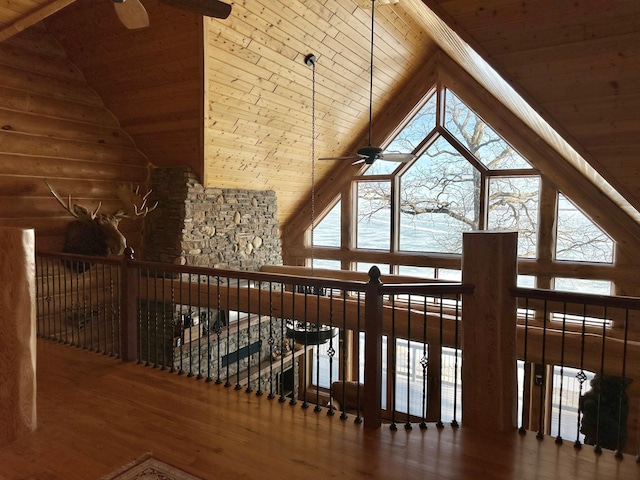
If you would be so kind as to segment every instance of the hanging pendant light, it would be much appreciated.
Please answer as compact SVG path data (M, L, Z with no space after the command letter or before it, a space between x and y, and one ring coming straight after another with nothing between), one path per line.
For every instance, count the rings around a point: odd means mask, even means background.
M312 67L312 85L311 108L311 228L310 238L311 258L311 274L313 277L314 269L314 243L315 213L315 72L316 58L314 54L308 54L305 58L305 65Z

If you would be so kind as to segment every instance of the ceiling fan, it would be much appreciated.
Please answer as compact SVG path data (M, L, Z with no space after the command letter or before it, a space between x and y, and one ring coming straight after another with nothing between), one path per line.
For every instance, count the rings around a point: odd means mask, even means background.
M333 157L321 158L318 160L353 160L352 165L363 163L369 165L373 164L377 160L381 160L397 162L407 162L417 158L411 153L384 153L381 147L372 145L372 114L373 80L374 46L374 25L375 5L376 1L383 3L397 3L397 1L389 0L371 0L371 29L370 52L370 68L369 103L369 118L368 145L362 147L358 149L355 155L344 157Z
M201 15L215 18L226 19L229 15L231 11L231 5L217 0L160 0L164 3L176 8L189 11ZM131 29L145 28L149 26L149 20L147 12L140 0L113 0L116 13L126 28Z

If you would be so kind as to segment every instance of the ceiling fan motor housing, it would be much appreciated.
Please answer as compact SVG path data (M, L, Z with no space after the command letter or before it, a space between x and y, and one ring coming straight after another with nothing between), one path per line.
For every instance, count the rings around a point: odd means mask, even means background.
M370 146L365 146L358 149L357 154L365 159L365 164L372 164L382 153L383 149L379 147L368 145Z

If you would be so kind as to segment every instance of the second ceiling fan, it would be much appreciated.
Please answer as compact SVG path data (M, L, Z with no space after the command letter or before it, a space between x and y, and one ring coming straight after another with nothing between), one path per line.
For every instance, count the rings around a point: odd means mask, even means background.
M410 153L383 153L383 149L379 146L372 145L372 135L373 121L372 117L373 99L373 78L374 56L374 31L375 9L375 4L377 0L371 0L371 28L370 51L369 115L368 138L368 145L362 147L357 150L356 154L344 157L333 157L321 158L318 160L353 160L352 164L357 164L364 163L368 165L372 164L377 160L381 160L397 162L407 162L416 158L414 154ZM392 3L388 1L384 3Z
M176 8L189 11L204 16L215 18L226 19L229 15L231 11L231 5L218 0L160 0L164 3ZM140 0L113 0L116 13L126 28L131 29L146 28L149 24L149 20L147 12Z

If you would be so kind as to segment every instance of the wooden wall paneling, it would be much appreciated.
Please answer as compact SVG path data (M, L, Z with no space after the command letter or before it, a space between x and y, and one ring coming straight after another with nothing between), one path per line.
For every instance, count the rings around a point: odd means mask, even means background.
M557 2L551 5L540 3L525 6L499 0L480 1L470 0L461 8L456 1L423 0L481 53L545 118L636 210L640 210L640 190L632 173L637 160L632 153L640 148L638 135L620 138L620 133L637 129L633 124L637 113L629 111L628 106L637 103L640 56L636 47L640 39L640 5L636 2L601 2L590 0L578 2ZM628 148L618 149L620 139Z
M0 104L4 110L12 110L52 117L105 126L118 127L118 122L112 114L101 106L91 105L53 98L45 95L41 95L25 90L21 90L0 85Z
M603 191L596 182L577 172L573 166L565 161L554 145L543 142L536 134L524 125L502 104L481 88L446 56L442 56L441 77L470 107L476 111L503 136L510 139L511 143L540 170L542 174L548 177L598 224L603 228L619 243L634 246L640 246L640 226Z
M37 73L46 77L54 77L61 80L65 79L71 82L79 82L84 83L84 78L81 72L73 65L68 62L62 56L42 53L28 56L24 55L25 49L15 44L8 42L0 42L0 63L4 65L8 65L20 70L27 72Z
M105 105L118 119L123 129L129 132L137 147L144 152L151 163L156 166L189 165L201 178L203 174L202 109L202 17L169 7L155 0L143 2L150 16L150 27L139 30L127 30L120 24L109 2L90 2L79 0L75 4L48 19L46 25L67 51L70 59L81 69L89 84L101 97ZM81 17L84 26L75 27Z
M35 114L17 112L0 108L0 121L4 132L31 135L45 135L82 142L123 147L133 147L133 143L130 137L117 128L108 127L63 119L57 119L53 126L51 119Z
M368 115L368 86L370 12L348 3L331 1L325 4L290 2L284 4L265 2L236 6L228 22L207 21L207 84L205 153L208 184L214 179L235 187L235 180L242 181L240 172L246 172L248 178L242 182L266 185L276 191L281 219L287 219L306 198L310 176L310 145L311 73L303 61L305 53L314 53L318 60L316 68L316 156L333 156L352 152L367 129ZM384 25L378 29L381 56L394 60L388 65L380 61L374 82L374 109L381 110L382 96L389 83L400 89L417 57L424 52L408 55L401 43L415 34L405 27L410 16L389 11L376 20ZM315 167L319 179L325 176L335 164L325 162ZM223 159L234 157L245 164L221 167ZM214 172L222 169L231 176Z
M35 229L39 248L43 245L57 249L61 247L66 225L73 219L54 199L44 181L48 180L64 198L71 193L74 201L93 208L102 202L102 211L114 212L122 206L116 192L119 184L135 183L145 185L148 179L148 161L136 148L130 136L120 128L114 116L104 108L102 101L75 66L65 59L53 37L41 28L34 28L12 37L8 44L0 46L0 68L10 74L0 77L0 123L4 127L0 131L0 225ZM141 243L141 221L123 225L131 242Z
M19 89L28 83L29 85L29 91L39 94L48 95L60 99L65 99L91 105L102 106L102 102L86 84L81 84L76 82L72 82L65 78L59 79L31 72L26 71L6 65L0 65L0 77L3 77L3 86Z
M408 76L407 83L399 90L399 94L389 98L383 107L384 115L376 119L373 126L374 138L374 144L390 135L409 112L426 94L436 82L435 68L437 55L429 55L419 69ZM351 181L353 176L359 169L346 161L333 168L328 177L320 179L316 188L316 211L322 211L330 205L337 195L344 191L346 187ZM285 227L283 238L283 245L290 249L294 246L301 246L304 242L304 234L310 224L311 213L310 209L311 205L303 198L295 210L297 213ZM363 133L359 138L352 142L355 145L365 145L367 133Z

